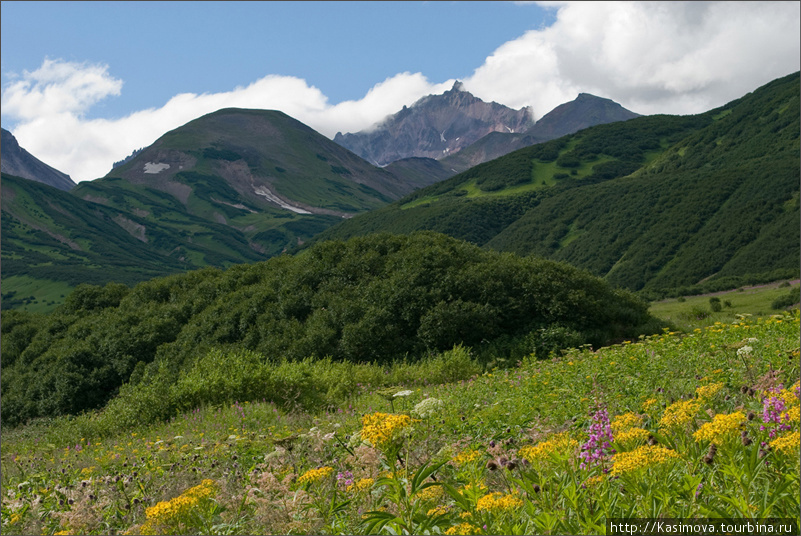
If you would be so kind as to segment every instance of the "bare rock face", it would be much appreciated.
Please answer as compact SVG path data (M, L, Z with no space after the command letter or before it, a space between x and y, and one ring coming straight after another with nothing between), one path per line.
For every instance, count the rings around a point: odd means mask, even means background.
M494 102L488 104L464 90L462 85L458 80L450 90L441 95L430 95L422 98L413 104L390 116L373 128L356 133L336 134L334 141L372 163L381 166L404 158L417 157L440 159L455 153L491 132L521 132L534 125L529 108L515 110Z
M526 130L513 133L505 132L492 132L464 150L440 160L443 167L455 173L499 157L518 149L564 136L592 126L620 121L625 121L641 115L626 109L612 100L581 92L575 100L559 105Z
M65 191L72 189L76 184L69 176L55 169L39 160L19 145L16 139L9 131L2 129L2 136L0 140L0 171L8 174L43 183Z

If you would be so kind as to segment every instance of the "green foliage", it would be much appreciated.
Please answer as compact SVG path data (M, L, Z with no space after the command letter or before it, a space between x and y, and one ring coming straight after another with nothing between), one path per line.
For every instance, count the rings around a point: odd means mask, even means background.
M130 289L125 285L117 283L109 283L102 287L85 284L78 285L74 291L69 295L65 301L62 311L68 314L80 312L86 313L110 307L115 307L119 306L120 301L125 297Z
M599 534L608 518L785 518L798 526L799 467L798 434L798 311L760 319L723 323L685 333L664 333L599 349L573 349L552 360L525 359L516 366L440 383L421 363L382 366L347 363L274 363L247 351L213 352L203 358L212 382L199 373L180 387L165 381L130 393L130 398L99 413L32 422L29 426L3 429L3 534L150 533L156 520L162 532L189 534L364 534L368 533L455 534ZM343 395L320 395L333 405L308 408L264 400L236 401L237 391L228 398L220 390L240 388L225 378L226 360L245 386L247 372L325 392L326 383L344 382ZM581 454L600 406L609 412L614 455L600 453L599 463L581 467ZM173 395L198 392L193 385L210 387L219 401L156 422L143 417L163 408ZM785 402L778 436L763 412L771 391ZM422 416L414 409L423 406L433 411ZM196 497L200 487L212 493ZM364 437L378 440L373 449ZM276 374L285 365L296 369ZM328 365L337 371L325 377Z
M710 297L709 300L710 308L712 312L718 312L722 311L722 304L720 298L716 297Z
M772 302L771 307L774 310L787 308L797 304L801 301L801 287L795 287L788 293L778 298Z
M799 77L796 73L774 81L723 108L693 116L650 116L589 128L557 140L524 148L418 191L388 207L350 219L322 233L318 239L348 237L378 231L408 232L425 229L446 233L487 248L556 259L583 268L615 285L635 291L650 299L723 290L741 285L799 276L799 124L792 119L799 115ZM460 197L451 194L462 189L469 193ZM475 229L477 222L485 226L480 232ZM483 217L491 208L493 219Z
M151 385L153 378L183 386L182 377L199 378L210 364L195 368L199 356L215 348L250 350L277 362L331 357L335 361L384 364L447 350L458 344L477 347L500 338L523 340L530 331L560 326L549 338L550 349L577 342L601 345L616 338L637 335L649 321L646 305L631 294L610 288L596 277L566 265L545 260L490 252L440 234L424 232L407 236L383 234L349 240L318 243L295 257L283 256L259 264L234 266L225 271L207 269L141 283L129 290L122 285L80 288L64 306L49 316L36 333L12 330L19 357L3 370L5 422L13 425L35 417L77 412L103 405L134 372L137 383ZM262 391L295 392L295 388L256 375ZM207 395L186 395L193 404ZM300 382L296 392L312 397ZM243 365L243 378L253 373Z
M239 154L231 150L227 149L219 149L212 147L205 147L202 152L204 158L211 159L231 161L235 161L243 158Z

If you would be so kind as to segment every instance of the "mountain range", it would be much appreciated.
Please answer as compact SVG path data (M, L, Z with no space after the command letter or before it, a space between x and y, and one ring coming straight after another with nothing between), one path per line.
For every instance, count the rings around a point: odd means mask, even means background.
M422 166L424 175L433 174L440 179L445 178L518 149L560 137L595 125L628 120L639 116L611 100L581 92L574 101L562 104L535 122L528 107L516 111L496 102L486 103L464 90L463 85L457 81L452 88L441 95L429 95L365 130L354 134L337 133L333 140L378 166L387 166L390 171L416 177L415 171ZM433 159L438 162L420 163L419 158Z
M799 276L799 73L775 80L734 102L702 114L686 116L655 115L592 127L561 138L523 148L415 192L397 202L339 224L318 235L315 240L340 239L382 231L406 233L421 230L439 231L488 248L556 259L586 269L614 284L657 297L669 292L690 292L695 288L731 288L747 283Z
M351 236L381 230L396 232L431 229L491 248L566 260L629 289L648 291L695 284L708 279L798 271L798 106L797 75L788 76L721 108L695 116L638 116L609 100L583 94L532 123L528 112L480 102L457 84L443 95L427 97L384 121L371 132L384 131L384 140L403 134L410 142L396 156L425 147L442 149L430 140L431 127L449 141L466 125L477 125L476 142L448 146L448 157L405 156L380 168L280 111L225 109L200 117L168 133L115 166L105 177L63 191L5 173L9 142L2 145L3 306L49 311L80 283L122 282L129 285L152 277L201 268L252 262L302 248L311 241ZM337 138L369 140L372 133ZM689 269L687 260L695 257L697 269Z
M443 158L468 146L491 132L517 132L525 130L534 124L529 108L515 110L494 102L486 103L463 89L463 85L457 81L452 88L441 95L426 96L368 129L357 133L336 134L334 141L378 166L383 166L400 159L412 157Z

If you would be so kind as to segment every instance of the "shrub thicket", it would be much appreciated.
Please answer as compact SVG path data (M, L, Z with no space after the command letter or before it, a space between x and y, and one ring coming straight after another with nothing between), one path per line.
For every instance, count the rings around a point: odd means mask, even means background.
M597 345L639 333L650 320L646 304L626 291L615 290L596 277L562 263L482 250L471 244L429 231L406 236L385 234L318 244L296 256L282 256L262 263L234 266L225 271L208 269L147 281L128 291L121 286L83 287L62 307L50 316L3 315L3 344L14 347L14 358L3 362L3 395L4 423L17 424L33 417L75 413L104 405L126 381L165 375L176 381L194 368L197 359L213 349L253 351L272 361L331 358L335 361L385 364L448 350L458 343L477 348L504 339L507 352L547 354L561 347L585 343Z

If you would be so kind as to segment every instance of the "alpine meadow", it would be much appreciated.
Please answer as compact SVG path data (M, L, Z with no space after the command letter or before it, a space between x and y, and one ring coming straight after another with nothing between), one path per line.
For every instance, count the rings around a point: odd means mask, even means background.
M429 95L365 130L328 137L281 111L227 107L195 118L118 162L104 177L77 183L20 148L9 132L2 134L15 159L2 173L2 518L2 534L481 534L613 534L612 521L665 520L752 522L800 533L801 325L799 311L801 73L795 71L716 109L693 115L639 115L607 99L583 93L534 122L527 110L481 101L457 82L441 96Z

